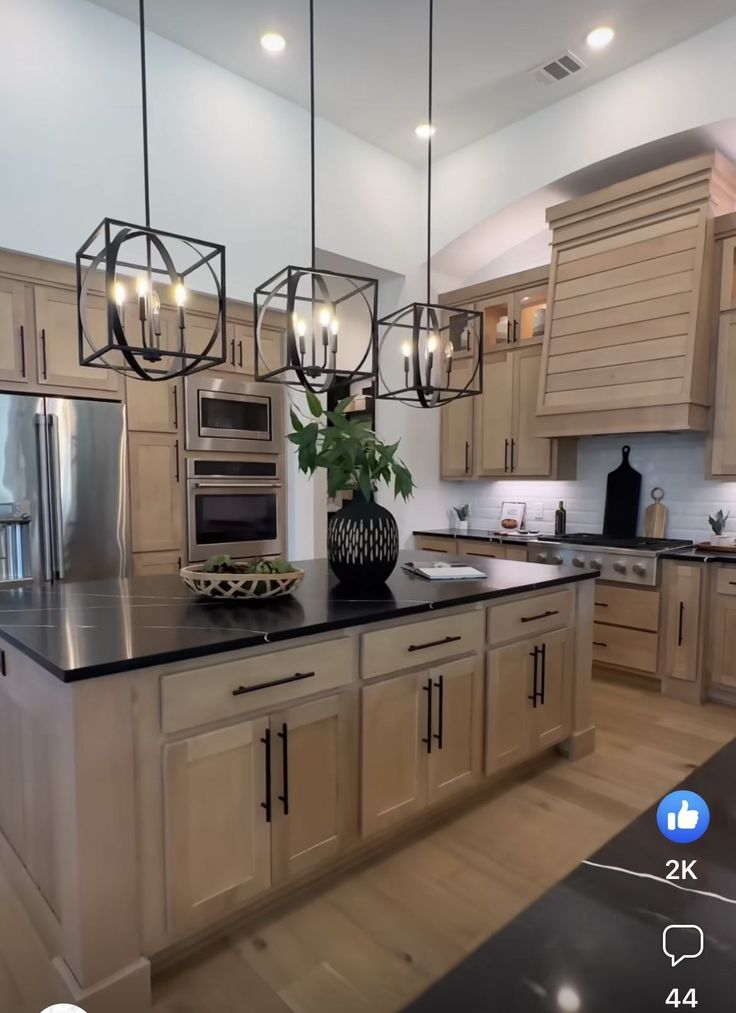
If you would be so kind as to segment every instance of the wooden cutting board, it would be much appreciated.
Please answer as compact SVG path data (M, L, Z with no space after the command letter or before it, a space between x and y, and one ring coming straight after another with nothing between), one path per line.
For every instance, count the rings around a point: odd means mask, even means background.
M668 508L662 504L665 493L661 487L656 487L650 491L653 502L648 505L645 511L645 516L644 533L646 537L658 538L662 538L665 534L668 516Z
M615 538L632 538L636 536L641 487L641 474L629 464L630 446L626 445L622 449L622 461L618 468L608 474L603 527L603 535Z

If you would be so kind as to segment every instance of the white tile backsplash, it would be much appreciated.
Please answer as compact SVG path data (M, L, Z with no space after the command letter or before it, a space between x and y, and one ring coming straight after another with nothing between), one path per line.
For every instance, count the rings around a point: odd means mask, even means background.
M493 529L499 525L502 501L507 500L524 500L527 504L527 520L530 528L549 533L554 531L554 514L560 500L564 501L567 512L567 531L601 532L602 528L607 474L620 464L622 445L631 445L630 464L642 474L639 532L643 532L644 510L651 501L650 490L659 485L665 490L664 504L670 509L665 537L699 540L708 539L708 515L719 509L733 512L726 531L736 533L736 482L723 482L706 479L706 435L693 433L657 434L587 437L579 439L577 480L572 481L492 480L458 484L458 502L471 502L471 527ZM544 521L531 520L533 507L541 503L544 510Z

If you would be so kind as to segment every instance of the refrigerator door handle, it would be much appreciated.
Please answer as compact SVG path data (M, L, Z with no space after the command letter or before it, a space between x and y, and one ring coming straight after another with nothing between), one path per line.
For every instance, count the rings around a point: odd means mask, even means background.
M35 419L39 467L39 500L41 532L41 547L43 574L43 580L50 583L53 579L53 541L51 517L52 512L49 494L49 470L47 418L45 414L37 413Z
M59 579L63 580L65 576L64 555L64 527L61 491L58 419L52 415L48 415L49 448L49 477L54 523L55 536L53 537L55 562L55 576Z

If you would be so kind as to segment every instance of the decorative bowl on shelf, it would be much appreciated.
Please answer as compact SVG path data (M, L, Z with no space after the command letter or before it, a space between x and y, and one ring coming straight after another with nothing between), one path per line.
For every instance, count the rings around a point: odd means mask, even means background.
M205 564L193 564L180 569L180 577L189 589L198 595L221 600L270 599L291 594L304 578L305 572L298 567L283 573L268 573L233 571L214 572L205 570Z

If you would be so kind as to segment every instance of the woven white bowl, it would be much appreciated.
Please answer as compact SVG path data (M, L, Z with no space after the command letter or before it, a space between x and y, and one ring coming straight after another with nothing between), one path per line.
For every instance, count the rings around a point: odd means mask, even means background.
M228 600L274 598L290 594L304 578L304 571L299 568L287 573L269 574L214 573L205 572L201 563L181 568L180 576L188 588L197 594L212 598Z

